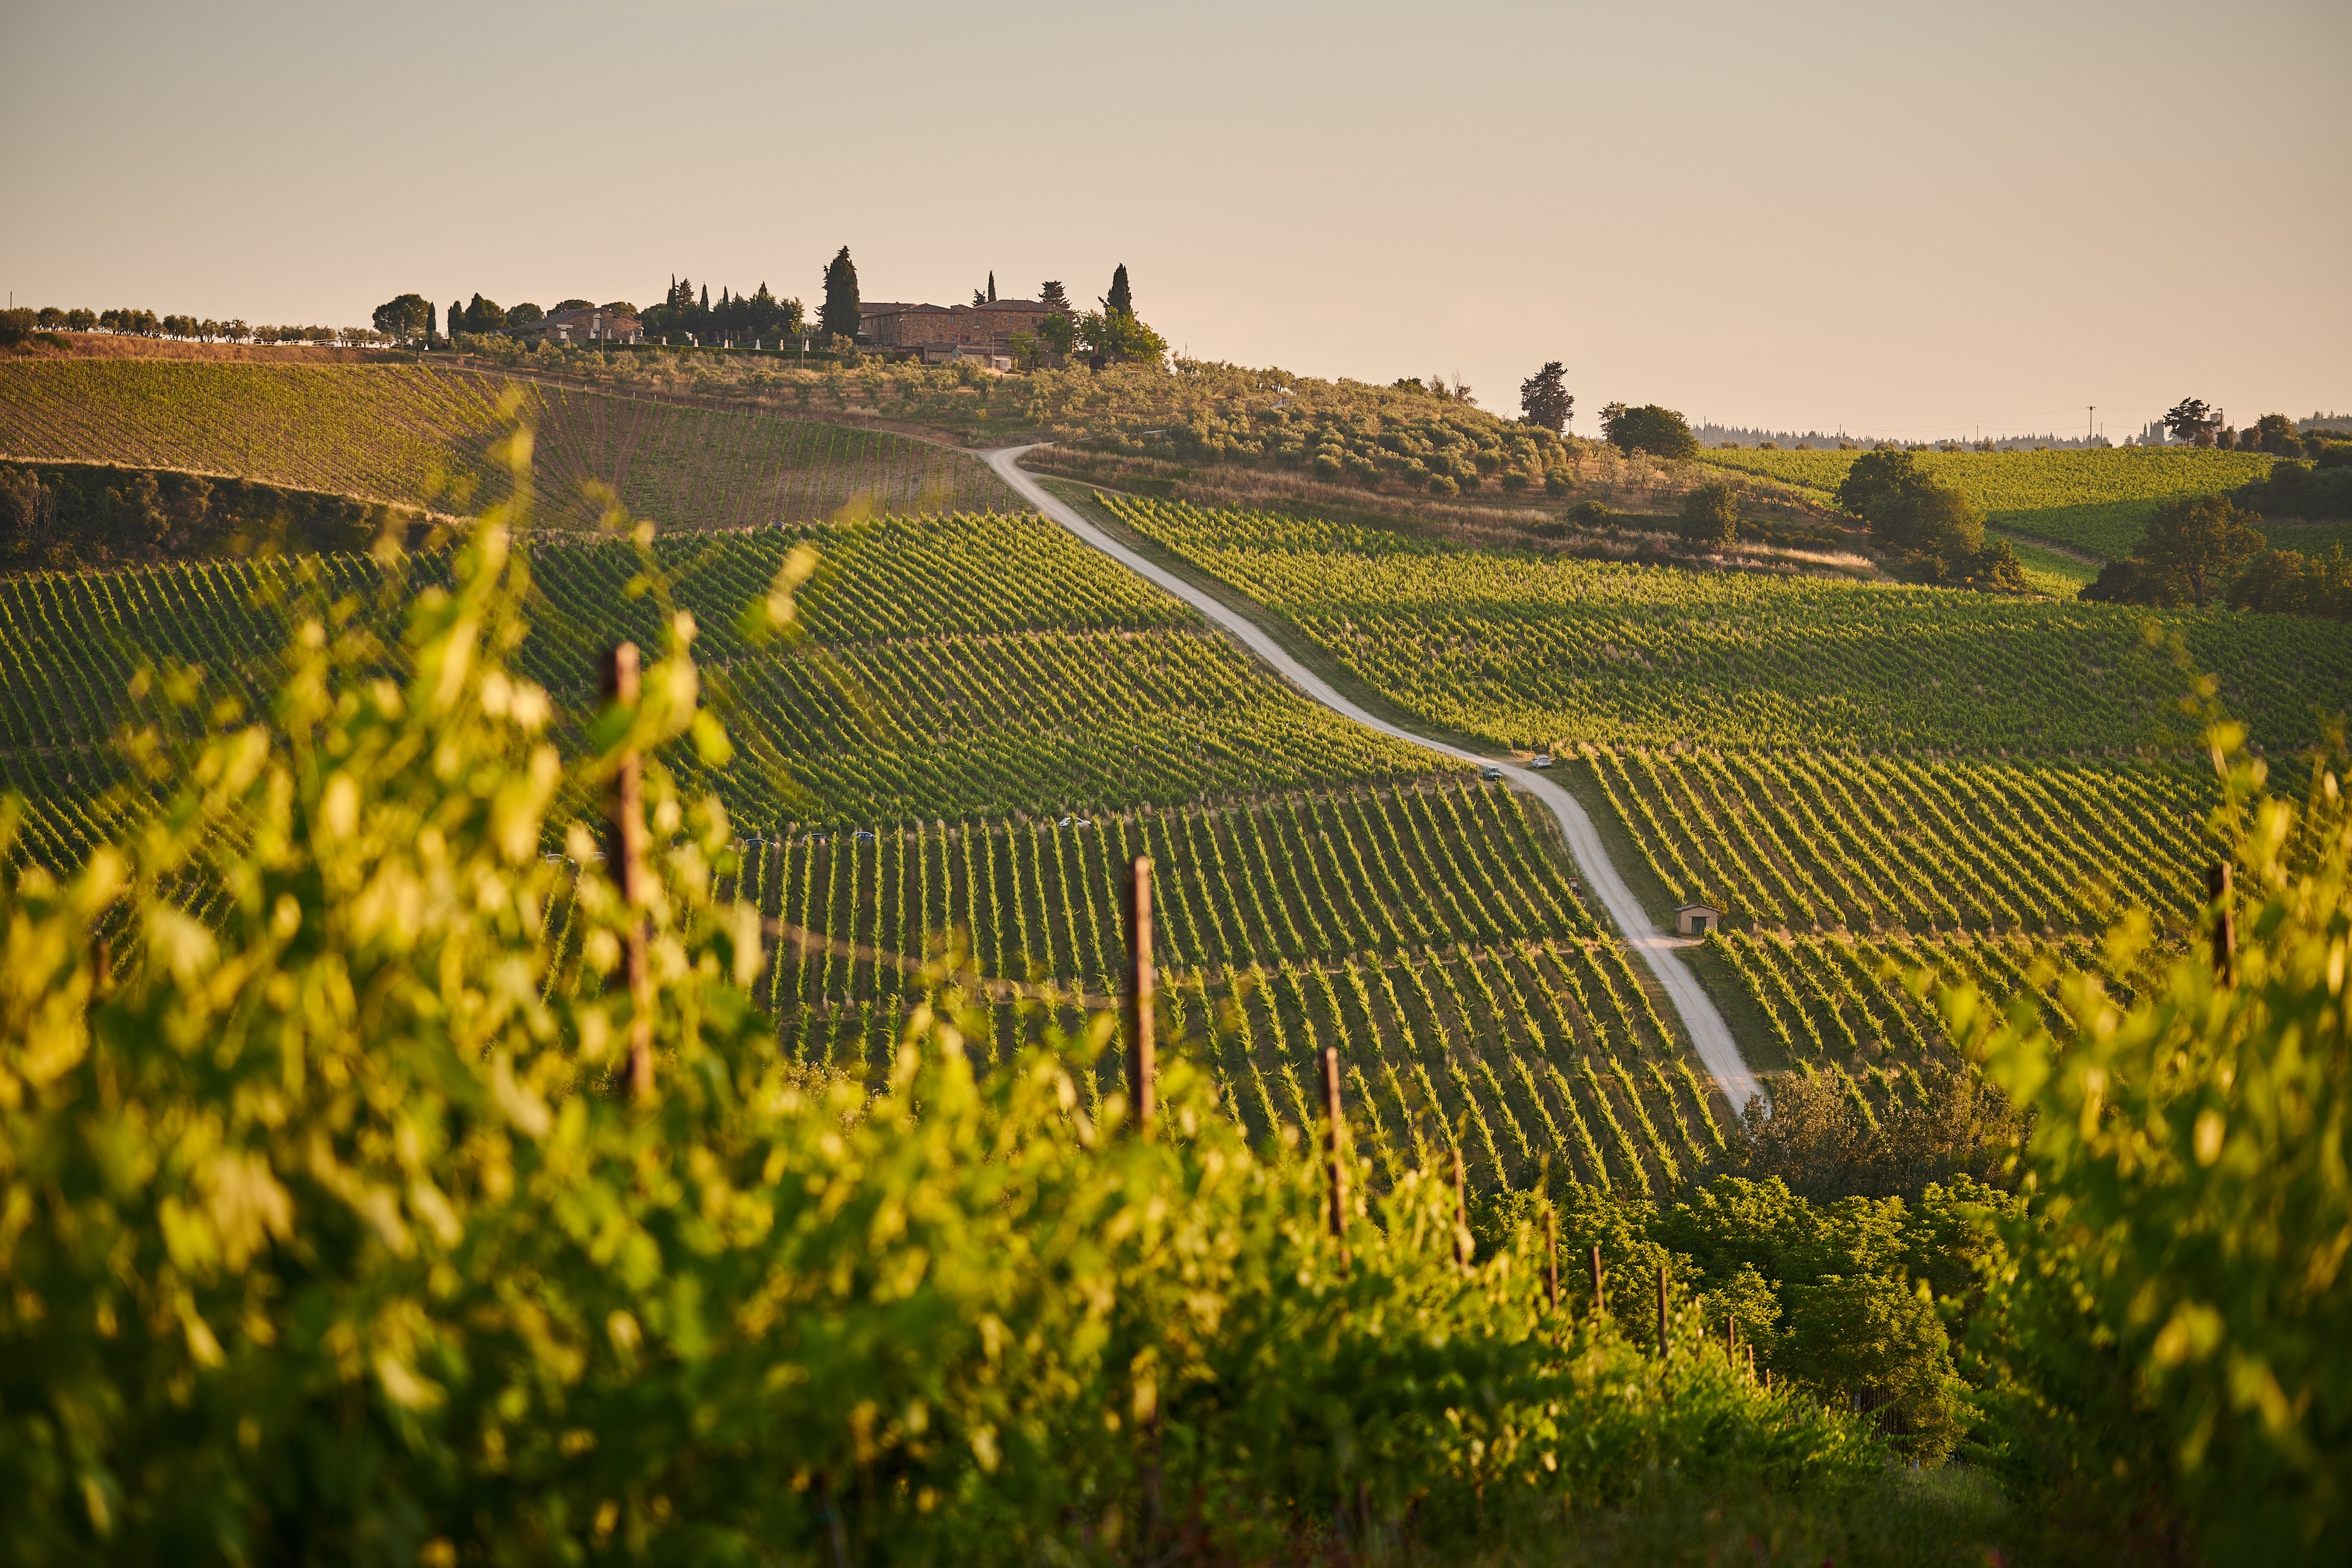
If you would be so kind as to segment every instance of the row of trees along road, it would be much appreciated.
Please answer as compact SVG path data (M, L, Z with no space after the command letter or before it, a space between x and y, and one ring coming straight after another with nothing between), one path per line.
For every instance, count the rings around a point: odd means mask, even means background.
M20 342L35 332L100 332L115 335L211 342L301 343L365 347L389 340L383 333L366 328L289 325L282 326L251 325L240 319L224 321L187 315L155 313L146 309L122 308L96 311L86 308L24 308L0 311L0 345Z

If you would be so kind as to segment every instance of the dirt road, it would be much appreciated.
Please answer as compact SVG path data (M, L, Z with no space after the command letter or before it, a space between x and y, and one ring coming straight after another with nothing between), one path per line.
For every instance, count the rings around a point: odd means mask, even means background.
M1304 666L1269 633L1193 584L1149 560L1097 527L1048 491L1016 461L1032 447L1024 444L978 454L1013 490L1073 535L1169 592L1235 637L1302 694L1357 724L1445 756L1500 769L1508 784L1542 802L1558 820L1586 883L1597 894L1626 942L1655 975L1703 1061L1736 1112L1762 1091L1717 1010L1675 950L1675 939L1659 932L1614 867L1587 812L1573 796L1538 771L1460 749L1368 714Z

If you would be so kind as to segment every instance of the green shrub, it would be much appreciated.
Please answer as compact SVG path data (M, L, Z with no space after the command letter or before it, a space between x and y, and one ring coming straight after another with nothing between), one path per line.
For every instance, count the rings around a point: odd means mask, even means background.
M1727 481L1710 481L1686 493L1682 503L1678 532L1683 544L1696 549L1724 549L1736 541L1738 532L1738 494Z
M2352 1521L2352 1179L2343 1130L2352 1119L2352 1009L2347 1009L2347 947L2352 947L2352 832L2338 749L2317 756L2302 801L2265 793L2266 765L2242 755L2243 728L2216 720L2206 734L2227 798L2217 816L2236 869L2234 975L2220 970L2203 939L2185 956L2152 964L2152 977L2126 1005L2095 976L2074 975L2057 988L2068 1028L2056 1037L2029 999L2002 1020L1966 988L1945 999L1950 1030L2037 1121L2026 1153L2036 1191L2030 1214L2004 1227L2016 1264L2000 1271L1970 1340L1986 1370L1990 1457L2029 1509L2058 1519L2112 1560L2130 1542L2218 1563L2336 1561ZM2109 972L2130 973L2155 937L2147 916L2135 914L2107 937Z

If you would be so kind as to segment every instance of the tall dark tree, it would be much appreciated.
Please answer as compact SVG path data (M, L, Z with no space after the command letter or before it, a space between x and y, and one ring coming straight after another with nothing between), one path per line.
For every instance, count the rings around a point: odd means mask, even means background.
M859 329L861 316L856 272L847 246L844 246L824 272L824 302L820 311L820 325L824 333L854 339Z
M448 335L453 338L464 329L464 317L465 306L462 300L453 299L446 317Z
M428 303L425 330L427 340L438 335L440 330L437 308Z
M710 309L710 303L707 282L702 286L698 309L707 316Z
M992 269L989 273L987 286L987 300L991 303L996 302L998 298L996 283Z
M1572 418L1574 397L1564 388L1564 367L1561 361L1548 361L1537 373L1521 383L1523 422L1560 434Z
M1108 294L1101 298L1100 302L1106 311L1113 311L1131 316L1133 312L1132 298L1128 271L1123 263L1116 267Z
M372 320L377 330L403 342L411 340L420 334L430 332L433 306L420 295L408 292L375 308Z
M2200 446L2210 445L2221 423L2204 401L2191 398L2184 400L2165 414L2162 423L2175 440Z
M463 310L463 329L470 333L484 333L499 330L506 325L505 312L501 307L477 293Z
M1071 308L1064 284L1059 280L1047 280L1041 287L1040 302L1055 309L1068 311Z

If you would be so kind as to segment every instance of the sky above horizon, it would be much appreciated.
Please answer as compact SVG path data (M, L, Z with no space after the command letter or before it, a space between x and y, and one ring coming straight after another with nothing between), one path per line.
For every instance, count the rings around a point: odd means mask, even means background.
M1086 305L1128 264L1139 313L1189 354L1321 376L1461 375L1485 407L1516 414L1518 380L1559 359L1587 434L1605 402L1664 402L1694 421L1885 435L2134 434L2182 396L2205 397L2242 424L2262 413L2352 412L2352 6L2294 0L2225 7L2155 3L1958 7L1327 4L802 4L793 0L515 0L389 7L321 4L11 0L0 20L12 79L0 102L0 280L17 304L134 308L277 323L361 324L392 295L657 302L671 275L817 301L824 261L849 244L866 298L965 301L992 270L1005 298L1057 277Z

